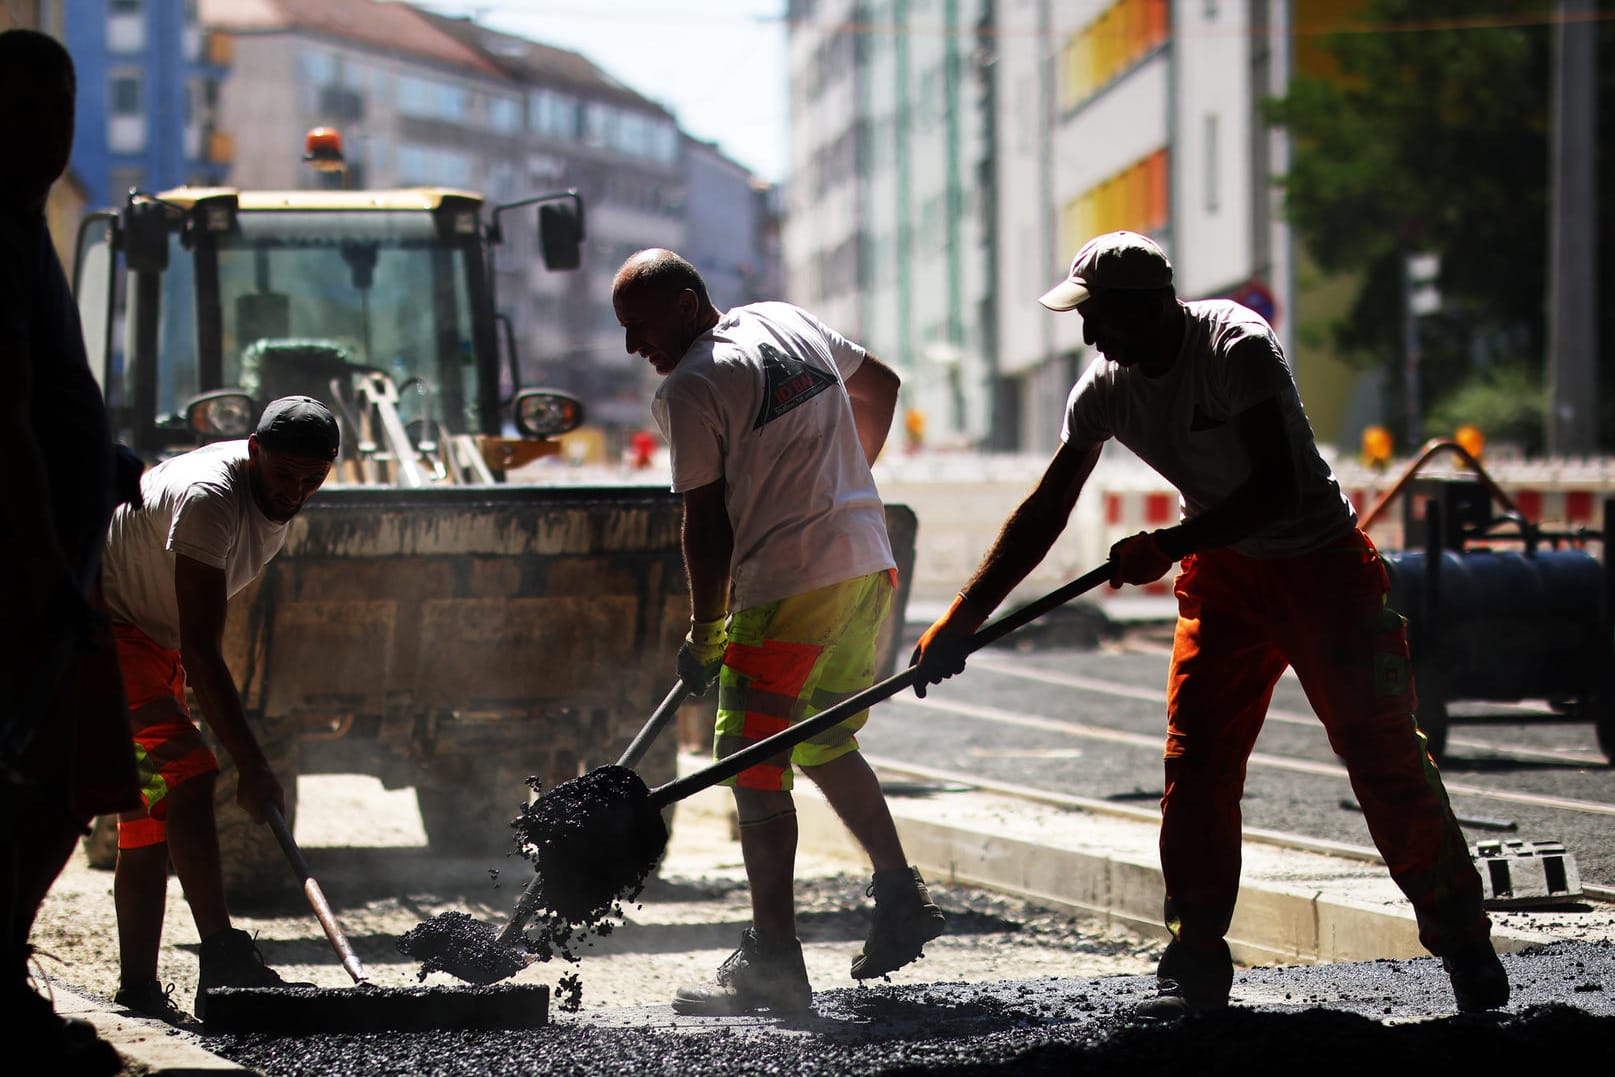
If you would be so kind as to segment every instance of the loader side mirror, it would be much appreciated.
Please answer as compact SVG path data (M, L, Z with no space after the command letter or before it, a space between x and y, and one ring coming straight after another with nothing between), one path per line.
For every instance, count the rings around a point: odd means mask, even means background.
M552 271L577 269L581 262L581 247L585 234L583 202L575 196L564 200L541 203L538 214L540 248L545 268Z
M204 393L192 398L185 407L185 424L201 443L246 438L253 432L257 415L256 405L251 395L235 389L222 389Z
M533 438L552 438L575 429L583 423L584 411L582 402L569 394L553 390L527 389L519 392L515 398L513 407L515 424L522 436Z

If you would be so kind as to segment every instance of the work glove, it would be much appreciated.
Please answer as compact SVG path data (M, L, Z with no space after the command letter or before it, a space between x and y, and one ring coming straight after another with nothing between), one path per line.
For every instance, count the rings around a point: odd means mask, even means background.
M677 656L677 674L694 696L703 696L719 672L726 646L725 616L710 620L692 620L690 628Z
M921 636L911 658L910 666L919 668L919 674L913 686L916 697L925 698L928 685L937 683L962 671L975 633L987 616L961 591L945 614Z
M1143 585L1157 581L1172 568L1176 562L1162 551L1153 533L1142 532L1116 542L1110 549L1109 556L1112 567L1110 586L1117 590L1124 584Z

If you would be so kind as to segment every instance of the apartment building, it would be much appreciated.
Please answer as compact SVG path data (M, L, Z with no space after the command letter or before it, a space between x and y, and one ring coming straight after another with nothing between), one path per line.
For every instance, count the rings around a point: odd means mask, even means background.
M1272 179L1284 168L1284 142L1260 120L1261 101L1286 85L1289 4L1279 0L793 0L791 6L792 180L785 234L786 277L795 297L842 319L879 354L891 356L906 373L905 406L924 417L928 443L1040 452L1055 444L1065 394L1091 355L1081 341L1080 319L1043 312L1035 298L1067 269L1072 253L1088 236L1121 227L1149 233L1169 250L1184 297L1234 296L1272 316L1282 338L1290 331L1291 269L1287 231L1276 213Z
M790 146L791 179L785 199L784 249L785 281L789 294L905 373L904 409L923 417L927 430L945 442L994 444L993 387L996 364L992 265L994 83L989 51L993 5L986 0L792 0L789 6Z
M715 144L685 136L683 154L685 187L687 192L686 235L681 251L702 274L714 302L720 309L766 299L781 299L777 269L760 241L771 228L773 186L757 179L742 165L723 154Z
M758 195L744 169L707 147L686 155L688 141L669 111L578 54L401 3L370 0L200 0L204 25L227 36L233 53L231 77L220 92L220 120L236 139L232 185L305 188L323 182L301 162L302 139L310 127L329 124L343 132L351 186L439 185L480 191L493 206L518 203L538 195L576 188L586 203L587 239L579 271L549 274L531 254L536 248L536 214L531 208L501 212L502 246L495 288L517 338L524 384L543 384L574 392L585 400L592 424L606 427L614 439L650 424L648 403L655 376L641 359L627 354L609 299L611 278L627 254L647 246L685 247L694 215L704 236L715 236L713 222L723 222L725 250L708 261L726 289L743 292L742 267L764 265L765 217L757 211Z
M218 184L228 168L229 143L216 130L214 107L218 87L225 74L229 57L211 44L199 24L196 0L63 0L61 36L75 62L78 78L75 145L71 166L91 206L119 205L132 187L154 191L185 183Z

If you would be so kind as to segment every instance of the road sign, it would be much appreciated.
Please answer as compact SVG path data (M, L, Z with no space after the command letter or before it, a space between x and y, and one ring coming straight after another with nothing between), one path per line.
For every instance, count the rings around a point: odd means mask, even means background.
M1270 288L1260 278L1251 278L1237 287L1230 293L1229 298L1255 311L1276 328L1278 312L1275 298Z

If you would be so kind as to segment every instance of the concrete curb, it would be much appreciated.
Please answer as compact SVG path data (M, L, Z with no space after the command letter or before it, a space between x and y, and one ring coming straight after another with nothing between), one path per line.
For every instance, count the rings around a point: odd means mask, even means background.
M975 886L1010 894L1152 938L1168 938L1160 917L1164 890L1157 854L1157 824L1142 812L1122 814L1027 802L987 790L946 784L894 781L887 797L908 855L931 882ZM1382 865L1366 858L1281 848L1249 836L1244 846L1240 896L1228 941L1236 961L1246 965L1305 964L1430 956L1418 940L1413 911ZM796 787L801 852L845 864L849 873L867 873L867 862L830 806L804 781ZM1500 952L1511 952L1570 936L1539 928L1540 918L1493 911L1494 943ZM674 825L733 818L728 790L717 787L680 802ZM897 771L871 758L884 782L915 773L910 767ZM707 763L703 757L685 756L679 768L685 773Z

